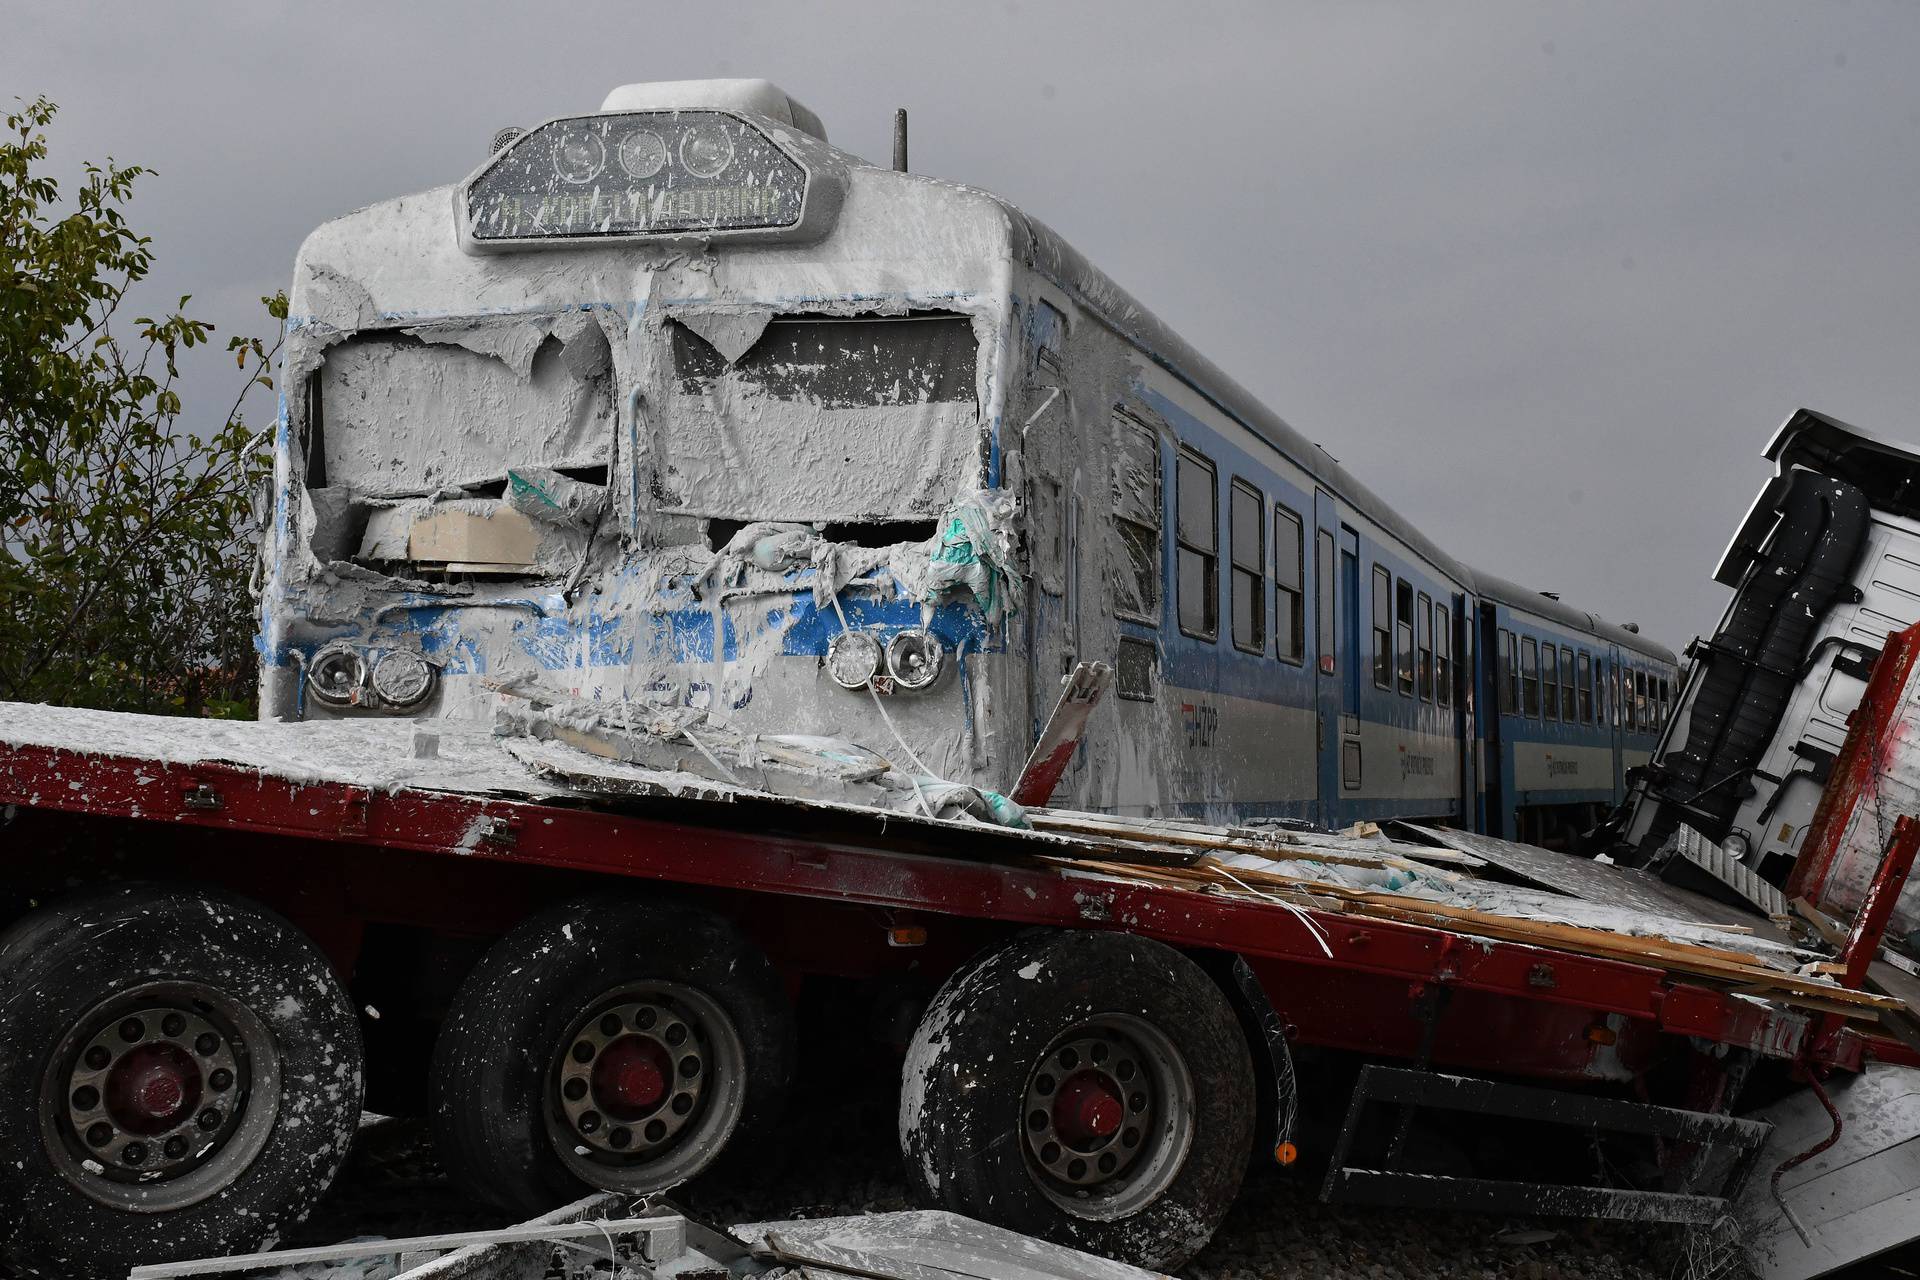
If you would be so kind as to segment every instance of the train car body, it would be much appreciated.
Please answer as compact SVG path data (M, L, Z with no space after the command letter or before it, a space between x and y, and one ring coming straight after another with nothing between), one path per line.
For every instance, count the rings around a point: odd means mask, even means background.
M1674 667L1671 653L1633 633L1558 602L1481 573L1481 629L1493 683L1494 718L1488 729L1487 830L1505 837L1551 844L1590 828L1625 795L1627 770L1647 763L1670 705Z
M1611 804L1640 743L1616 722L1515 720L1508 735L1481 714L1484 609L1516 611L1597 661L1670 671L1669 652L1512 587L1493 593L1330 457L1241 389L1055 235L1005 202L969 187L872 166L829 146L815 117L765 81L626 86L594 114L553 120L511 140L467 182L371 206L321 226L302 247L293 283L272 533L263 549L262 714L270 718L490 716L498 692L688 709L743 731L837 736L910 758L926 772L996 790L1011 784L1066 672L1084 658L1112 663L1118 679L1058 797L1075 806L1130 814L1299 819L1336 827L1361 818L1416 817L1504 832L1531 831L1520 811ZM1539 773L1545 744L1578 741L1577 776Z

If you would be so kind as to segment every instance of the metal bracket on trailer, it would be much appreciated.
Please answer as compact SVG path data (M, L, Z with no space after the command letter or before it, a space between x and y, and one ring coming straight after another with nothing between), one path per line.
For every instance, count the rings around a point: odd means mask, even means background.
M1328 1203L1362 1203L1494 1212L1564 1215L1620 1220L1710 1224L1724 1216L1746 1180L1772 1127L1767 1122L1488 1080L1369 1065L1362 1068L1320 1197ZM1373 1104L1463 1112L1482 1116L1564 1125L1590 1132L1610 1131L1727 1148L1734 1154L1721 1195L1704 1195L1687 1191L1654 1191L1420 1174L1391 1169L1348 1166L1364 1109Z

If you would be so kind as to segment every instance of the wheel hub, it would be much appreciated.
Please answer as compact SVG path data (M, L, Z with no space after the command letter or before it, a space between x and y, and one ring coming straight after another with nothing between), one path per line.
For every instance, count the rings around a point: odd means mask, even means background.
M249 1084L245 1048L196 1008L154 1003L83 1022L68 1039L81 1045L64 1069L64 1124L58 1127L68 1151L68 1176L150 1184L178 1178L205 1163L231 1138L245 1109Z
M167 1041L150 1041L124 1054L110 1069L105 1079L104 1094L108 1116L118 1127L143 1136L154 1136L173 1128L183 1113L195 1107L206 1089L198 1065L190 1054Z
M1052 1111L1055 1128L1071 1144L1077 1147L1098 1143L1111 1136L1119 1127L1124 1117L1124 1100L1111 1077L1102 1072L1082 1071L1070 1077L1059 1089Z
M696 1121L709 1083L709 1055L700 1021L663 997L632 997L588 1015L575 1030L561 1054L557 1072L558 1104L574 1142L595 1158L623 1163L659 1155Z
M1159 1105L1151 1072L1143 1066L1141 1050L1126 1035L1115 1029L1095 1024L1077 1029L1048 1052L1029 1075L1023 1129L1028 1154L1044 1176L1075 1190L1093 1190L1121 1178L1139 1159L1156 1129Z
M630 1121L643 1118L657 1107L668 1094L668 1075L673 1069L673 1062L665 1046L650 1037L629 1034L606 1046L594 1064L590 1093L602 1110L618 1119Z

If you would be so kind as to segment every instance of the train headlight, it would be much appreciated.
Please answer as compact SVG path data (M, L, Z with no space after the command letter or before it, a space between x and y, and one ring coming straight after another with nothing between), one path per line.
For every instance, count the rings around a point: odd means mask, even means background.
M396 710L405 710L420 705L432 691L436 675L434 667L419 654L410 650L396 649L385 654L373 665L370 678L372 688L384 704Z
M666 166L669 158L666 143L656 131L642 128L627 133L618 144L618 157L622 168L632 178L642 180L654 177Z
M315 698L329 706L358 705L364 701L368 672L365 660L357 650L347 645L338 644L325 647L316 654L307 666L307 682Z
M689 173L701 178L712 178L724 171L734 158L734 143L723 128L704 123L688 130L682 136L679 151L682 164Z
M939 677L944 665L944 650L938 638L924 630L914 629L900 632L891 637L886 648L886 660L889 673L900 687L910 690L919 690L931 686Z
M870 634L857 631L841 631L829 641L826 659L827 674L841 687L851 690L863 689L881 669L882 654L879 642Z
M586 183L598 176L605 167L607 152L605 140L593 131L585 129L567 130L555 139L551 152L553 168L561 179L572 184Z
M835 214L844 184L844 167L824 144L771 121L721 110L607 112L548 121L511 140L459 188L455 200L464 245L476 251L521 248L603 239L751 236L761 239L797 239L819 234Z

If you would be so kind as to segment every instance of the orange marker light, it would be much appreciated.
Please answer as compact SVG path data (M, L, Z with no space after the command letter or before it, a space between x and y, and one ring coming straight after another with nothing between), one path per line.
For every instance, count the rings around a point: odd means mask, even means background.
M1291 1142L1281 1142L1274 1150L1274 1157L1277 1163L1283 1167L1291 1166L1298 1160L1298 1151L1296 1145Z
M894 947L916 947L925 945L928 939L928 930L923 926L895 926L889 928L887 932L888 945Z

